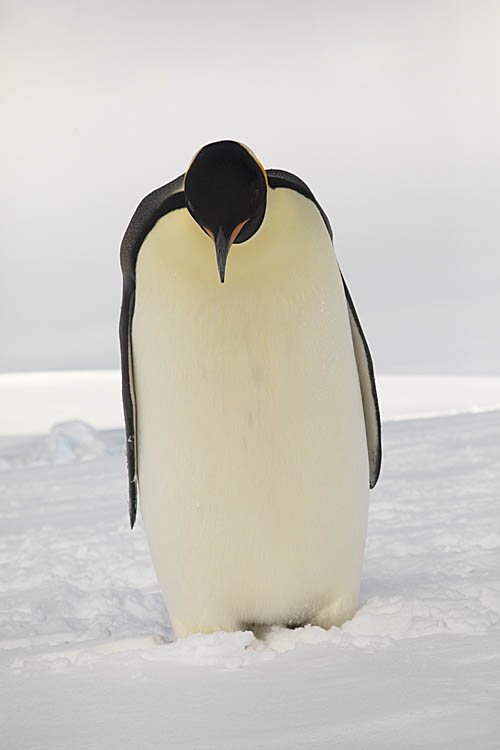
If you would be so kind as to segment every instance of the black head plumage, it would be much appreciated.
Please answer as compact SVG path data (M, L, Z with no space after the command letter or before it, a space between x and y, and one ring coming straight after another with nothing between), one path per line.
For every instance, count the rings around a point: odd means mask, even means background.
M241 243L253 236L263 221L266 209L267 185L267 178L263 168L251 152L243 145L235 141L225 140L206 145L197 153L186 172L184 188L187 209L193 218L206 233L214 240L220 277L224 281L226 260L232 243Z

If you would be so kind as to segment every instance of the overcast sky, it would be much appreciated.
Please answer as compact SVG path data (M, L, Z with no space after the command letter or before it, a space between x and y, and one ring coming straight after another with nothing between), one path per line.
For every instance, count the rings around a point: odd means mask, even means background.
M334 227L337 254L363 324L379 372L500 374L499 119L499 73L500 3L493 1L367 1L173 1L27 2L2 2L0 57L6 80L1 87L3 156L0 309L0 371L119 367L117 328L121 291L118 255L121 238L134 209L145 194L183 172L197 148L213 140L231 138L248 143L266 167L289 169L307 182L327 212Z

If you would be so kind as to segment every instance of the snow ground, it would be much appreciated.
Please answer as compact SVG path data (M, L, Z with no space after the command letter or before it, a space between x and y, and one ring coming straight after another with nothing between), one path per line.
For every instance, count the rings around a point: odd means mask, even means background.
M500 528L499 524L500 412L389 422L384 425L384 462L381 480L371 497L369 529L359 610L351 622L327 632L313 626L294 630L275 628L256 639L252 633L197 635L172 643L167 614L155 579L142 526L131 532L128 527L122 432L95 432L77 424L67 425L42 438L23 436L0 439L0 595L0 710L3 714L2 747L29 750L161 748L274 748L395 748L499 748L500 728Z
M116 371L54 372L0 374L0 435L27 435L47 432L54 423L76 419L84 420L99 429L119 429L123 423L120 373ZM381 411L383 420L399 419L500 409L500 377L381 375L377 375L377 384Z

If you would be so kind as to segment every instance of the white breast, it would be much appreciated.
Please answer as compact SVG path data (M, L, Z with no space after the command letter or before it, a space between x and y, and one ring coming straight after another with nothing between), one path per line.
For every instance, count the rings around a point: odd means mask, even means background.
M141 508L156 570L176 634L238 628L252 622L267 623L305 620L333 625L351 615L356 606L366 529L368 489L368 465L361 399L344 293L331 242L315 205L291 189L269 190L266 220L253 238L230 249L224 285L219 282L214 246L183 208L164 216L146 238L138 257L136 298L132 338L137 414L138 471Z

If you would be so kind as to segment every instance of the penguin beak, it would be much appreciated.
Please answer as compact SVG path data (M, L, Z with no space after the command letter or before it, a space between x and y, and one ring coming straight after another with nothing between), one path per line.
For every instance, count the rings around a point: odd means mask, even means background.
M232 231L229 236L221 225L215 236L211 230L207 227L204 227L207 232L211 237L215 244L217 263L221 283L224 283L225 275L225 269L228 255L231 247L236 238L243 227L249 219L246 219L238 224Z
M225 275L225 270L227 258L231 244L229 239L221 226L219 229L215 238L216 257L221 283L224 283Z

